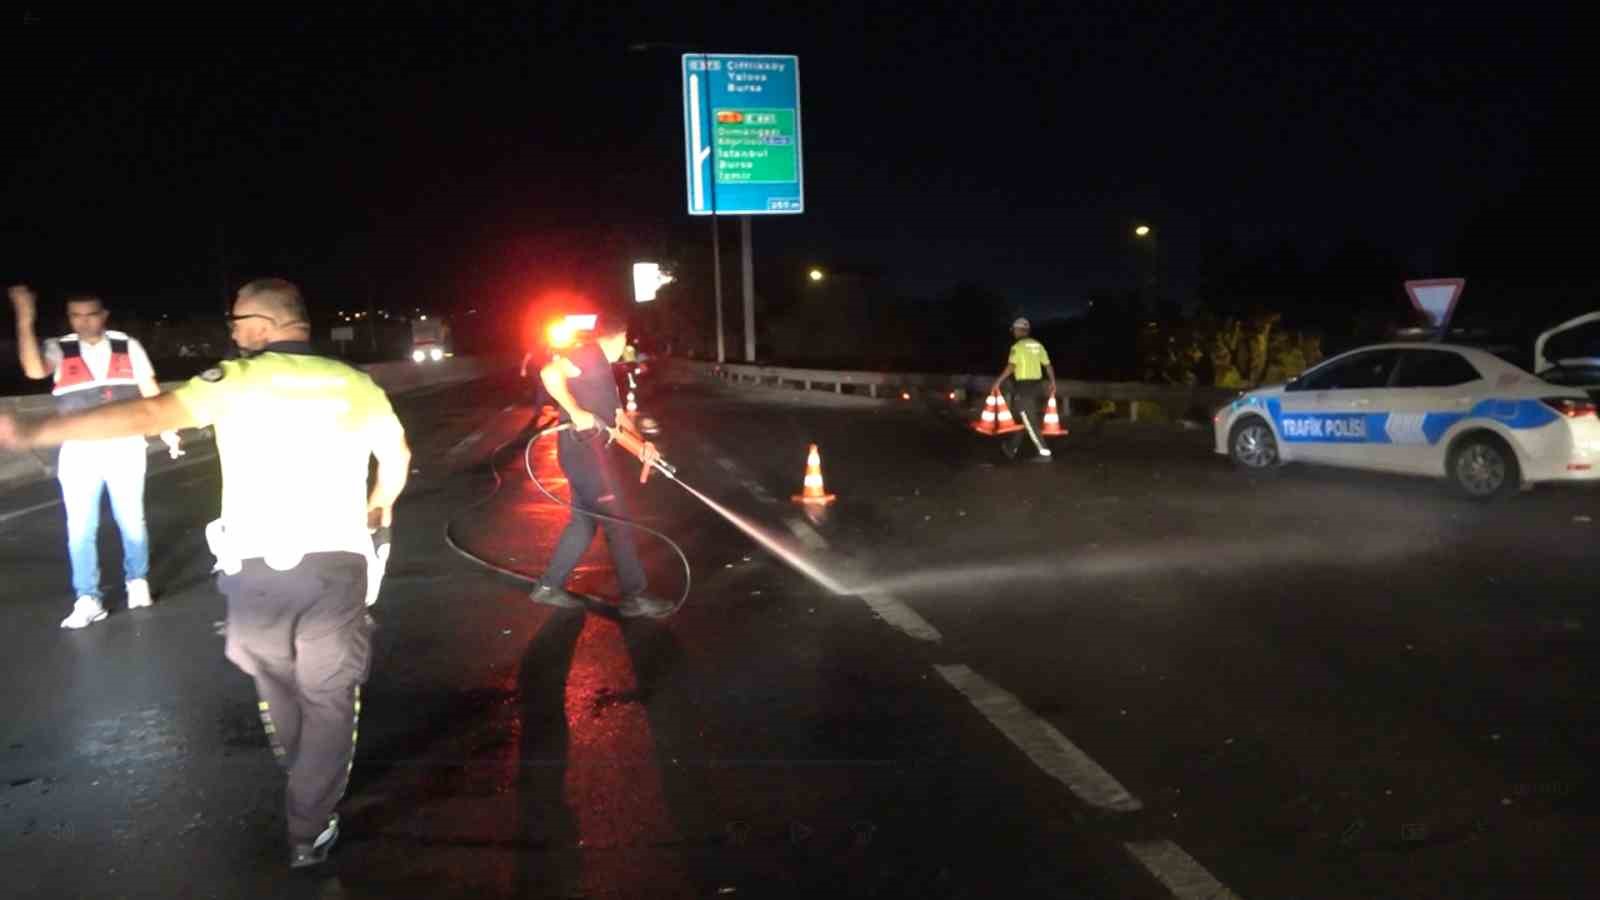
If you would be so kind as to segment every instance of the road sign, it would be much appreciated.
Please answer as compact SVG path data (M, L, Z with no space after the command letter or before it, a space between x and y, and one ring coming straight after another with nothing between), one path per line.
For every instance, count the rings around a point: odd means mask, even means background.
M635 262L633 266L633 279L636 303L646 303L654 300L660 288L675 280L671 273L663 270L659 264L654 262Z
M684 54L682 64L688 209L691 215L750 215L799 214L804 208L798 57L785 55Z
M1414 305L1432 327L1442 333L1447 327L1464 286L1464 278L1447 278L1445 279L1415 280L1405 282L1405 288Z

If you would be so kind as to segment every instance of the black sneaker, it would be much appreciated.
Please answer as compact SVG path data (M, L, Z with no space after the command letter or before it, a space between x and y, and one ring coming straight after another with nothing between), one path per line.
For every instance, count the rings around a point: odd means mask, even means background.
M1014 442L1008 439L1001 442L1001 451L1008 460L1016 460L1020 449L1020 442Z
M297 869L311 867L325 862L331 849L339 836L339 817L335 815L330 818L327 828L310 844L294 844L291 848L290 868Z
M673 605L660 599L645 594L641 594L624 600L617 609L619 615L630 618L644 617L651 618L663 618L673 613Z
M581 599L562 588L545 585L540 585L528 596L535 602L559 608L583 608L585 605Z

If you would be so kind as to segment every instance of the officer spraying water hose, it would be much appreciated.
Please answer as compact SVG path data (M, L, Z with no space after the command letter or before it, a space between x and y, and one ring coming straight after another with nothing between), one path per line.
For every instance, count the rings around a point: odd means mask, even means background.
M560 410L560 423L567 426L558 433L557 459L571 489L573 510L546 571L529 597L538 603L567 608L583 608L584 600L565 589L567 581L598 530L603 528L622 596L616 610L621 616L660 618L673 613L674 605L649 594L646 575L640 562L620 490L620 481L607 451L611 440L620 438L645 463L644 478L660 458L654 446L635 437L616 386L611 365L621 359L628 342L623 320L604 314L596 317L593 339L555 358L540 371L541 382Z

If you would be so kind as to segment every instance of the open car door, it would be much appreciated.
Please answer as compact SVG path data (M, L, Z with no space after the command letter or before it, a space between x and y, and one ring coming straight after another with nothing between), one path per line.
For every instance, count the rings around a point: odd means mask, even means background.
M1583 389L1600 402L1600 311L1595 311L1563 322L1540 334L1534 345L1534 374L1549 383Z

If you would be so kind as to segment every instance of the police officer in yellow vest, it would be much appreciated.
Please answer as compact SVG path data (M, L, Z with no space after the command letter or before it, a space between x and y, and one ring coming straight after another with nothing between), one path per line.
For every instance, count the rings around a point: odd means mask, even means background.
M373 623L368 613L368 562L373 553L373 531L390 526L393 506L406 481L410 457L404 433L384 392L363 371L311 352L307 311L298 288L283 279L262 279L240 289L229 319L243 358L224 362L172 392L27 424L0 413L0 447L28 447L214 425L223 479L221 519L207 530L228 604L226 656L255 681L261 713L275 752L288 771L287 812L291 866L301 867L323 862L338 833L337 804L345 790L353 757L361 686L368 676ZM376 478L368 489L369 458L378 458Z
M1017 318L1012 325L1014 343L1010 351L1007 364L995 381L993 390L998 391L1008 377L1015 382L1008 402L1011 410L1024 427L1002 443L1002 450L1008 458L1016 458L1026 436L1032 440L1039 452L1038 461L1049 462L1051 454L1039 435L1046 398L1056 395L1056 378L1048 353L1040 342L1030 337L1031 323L1025 318ZM1048 392L1044 389L1043 376L1049 376Z

